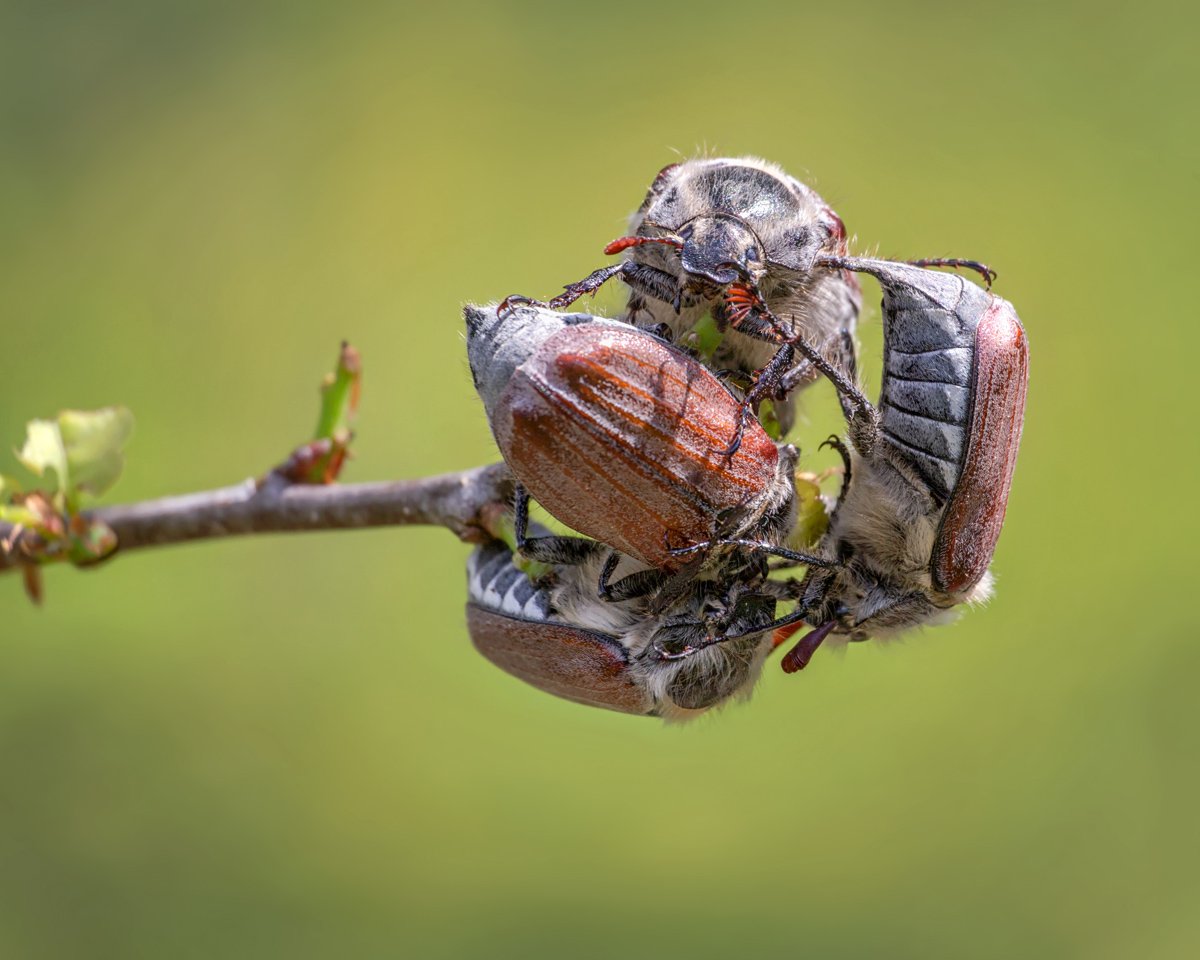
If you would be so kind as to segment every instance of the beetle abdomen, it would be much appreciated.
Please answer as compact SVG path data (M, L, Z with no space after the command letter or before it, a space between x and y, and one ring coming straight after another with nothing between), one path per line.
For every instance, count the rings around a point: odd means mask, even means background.
M526 305L519 305L500 313L495 306L482 307L469 305L463 309L467 332L468 359L475 384L490 420L499 395L512 377L514 370L526 361L546 339L565 327L583 323L592 323L621 329L624 325L583 314L563 314Z
M1028 375L1028 345L1025 333L1012 305L994 296L977 326L974 366L971 389L973 399L967 452L952 496L944 514L934 547L931 570L935 586L947 593L958 594L970 589L983 577L994 552L1003 523L1022 430Z
M992 558L1003 522L1022 429L1028 374L1028 345L1022 325L1012 305L957 276L891 262L845 258L841 264L876 276L884 291L885 370L880 402L881 433L921 475L934 494L947 501L932 552L930 571L936 589L954 595L965 593L982 579Z
M879 403L880 433L922 478L936 498L947 500L955 488L966 452L970 426L975 329L993 299L985 290L957 276L889 261L842 257L838 262L849 268L876 276L883 290L884 370Z
M674 568L688 561L669 555L668 548L712 537L715 520L727 511L743 509L752 515L753 505L775 487L779 450L756 422L748 422L739 450L732 456L724 454L740 413L738 403L704 366L651 336L626 326L579 324L556 332L517 370L497 402L492 425L499 446L515 475L550 513L574 529L653 566Z
M546 692L578 703L641 715L654 711L654 700L629 676L628 665L619 643L611 638L576 627L554 622L535 623L514 619L468 604L467 619L469 633L476 649L493 664L519 679Z
M551 605L548 592L534 586L527 575L513 564L511 551L503 544L497 542L482 546L473 551L468 560L468 598L471 603L503 615L531 621L544 621L551 618Z
M956 276L902 265L891 265L887 274L877 274L884 289L884 375L880 400L881 432L901 450L939 498L946 499L955 488L966 451L971 407L971 384L975 329L991 297L984 290Z
M654 710L654 700L629 672L627 652L615 637L553 620L547 592L531 584L525 574L513 565L511 551L496 541L474 549L468 561L468 590L467 621L469 634L476 649L497 667L529 684L554 695L580 703L635 714L648 714Z

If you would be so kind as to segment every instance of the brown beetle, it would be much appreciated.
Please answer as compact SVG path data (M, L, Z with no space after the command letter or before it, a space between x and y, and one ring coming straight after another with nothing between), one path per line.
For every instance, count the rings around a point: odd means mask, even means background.
M986 600L992 588L988 569L1002 526L1023 423L1028 374L1028 347L1025 332L1011 304L958 277L887 261L829 257L827 267L867 272L878 279L883 289L884 373L870 452L846 451L846 480L828 531L814 551L830 562L823 568L812 564L803 584L797 611L772 625L778 628L802 620L816 627L784 657L785 671L800 670L830 632L860 640L948 619L956 605Z
M778 547L794 520L794 447L776 445L757 423L751 423L737 452L726 451L727 439L739 415L739 401L699 362L650 334L619 323L520 304L504 312L492 307L467 307L468 351L474 379L502 454L519 483L555 517L575 530L661 570L679 570L694 563L672 547L687 547L686 555L714 540L763 549L803 563L810 557ZM570 558L559 552L539 553L526 549L535 558L558 563Z
M595 596L594 583L610 551L596 542L578 565L556 567L547 584L535 586L514 564L512 552L503 543L491 542L476 548L468 560L467 626L474 646L492 663L538 689L575 702L621 712L680 720L690 719L735 697L748 697L772 644L766 628L774 616L773 584L738 577L731 581L698 580L666 611L654 612L646 599L604 603ZM698 645L714 632L751 633L683 660L670 652Z

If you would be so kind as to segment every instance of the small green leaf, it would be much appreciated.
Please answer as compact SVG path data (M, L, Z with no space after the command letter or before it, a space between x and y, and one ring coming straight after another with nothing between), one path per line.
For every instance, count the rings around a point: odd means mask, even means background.
M513 516L511 511L507 510L495 517L489 527L489 531L493 536L506 544L512 552L512 563L526 575L529 580L535 582L543 578L554 569L552 565L527 559L521 556L517 549Z
M332 439L348 434L358 407L361 390L362 370L361 357L357 350L343 341L335 371L327 377L322 386L322 399L320 413L314 439Z
M116 482L124 466L123 447L133 430L133 414L125 407L108 407L93 411L62 411L57 418L68 466L71 493L84 492L94 496L102 495Z
M294 483L317 484L330 484L336 481L349 454L348 448L353 436L351 427L357 411L361 392L362 371L361 358L357 350L343 341L335 370L324 378L321 387L321 405L314 439L296 449L284 464L276 468L275 473Z
M22 488L19 482L15 478L0 474L0 506L9 501L14 494L18 494L22 492Z
M775 441L780 441L783 436L782 426L777 416L773 403L769 399L761 401L758 413L759 419L766 433Z
M723 340L724 334L719 330L711 312L704 315L693 327L691 333L692 345L702 359L709 361Z
M50 420L32 420L27 423L25 444L16 454L17 458L25 467L38 476L44 476L47 470L51 470L55 473L57 481L56 490L62 491L68 489L70 482L68 459L58 423Z
M33 528L37 525L39 518L38 514L18 502L14 504L0 504L0 521L11 525Z
M78 508L78 499L81 492L99 496L116 482L124 463L121 449L131 432L133 424L132 414L124 407L109 407L94 411L62 411L55 420L33 420L27 423L25 444L16 456L24 466L39 477L52 470L56 478L54 493L61 495L60 505L73 512ZM11 492L5 479L4 493Z
M813 475L803 474L796 474L796 523L788 539L789 545L795 549L803 549L816 545L828 528L828 516L825 504L821 497L819 484Z

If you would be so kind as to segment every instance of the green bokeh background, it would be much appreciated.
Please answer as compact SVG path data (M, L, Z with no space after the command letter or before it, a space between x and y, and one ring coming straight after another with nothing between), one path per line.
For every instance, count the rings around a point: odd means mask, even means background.
M752 702L683 728L576 707L523 687L472 652L463 625L465 547L440 530L393 530L234 541L134 554L93 573L49 570L47 607L31 609L12 576L0 582L0 952L3 957L1014 957L1192 957L1200 951L1196 563L1195 297L1197 177L1195 10L1145 4L657 4L342 5L124 2L98 4L15 3L0 16L0 448L19 444L25 419L65 408L127 403L139 418L118 500L224 485L264 470L312 428L316 383L347 336L365 355L364 403L349 481L412 476L490 462L496 455L465 366L459 306L516 292L545 295L594 268L659 166L697 151L768 156L816 186L844 217L862 252L982 257L1000 268L999 293L1018 304L1033 347L1027 426L990 608L904 641L823 655L800 677L769 669ZM798 440L809 451L838 421L830 391L819 387ZM867 373L878 383L878 296L872 285L862 334Z

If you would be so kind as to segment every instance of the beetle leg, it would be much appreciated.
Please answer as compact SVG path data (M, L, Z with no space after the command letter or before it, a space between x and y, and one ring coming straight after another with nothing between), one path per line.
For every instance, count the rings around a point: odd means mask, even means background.
M526 540L529 517L529 504L530 500L528 492L520 482L514 482L514 536L517 548L521 549Z
M812 365L829 379L837 390L850 428L852 441L861 454L867 455L873 447L878 431L878 415L874 407L850 377L837 368L802 336L796 335L789 342L806 357Z
M622 261L595 270L582 280L564 286L563 292L544 303L523 296L513 295L505 299L497 310L501 312L508 310L515 304L526 304L557 309L566 308L585 295L594 294L607 282L617 276L621 276L630 287L637 292L664 302L676 304L677 313L682 300L682 289L676 278L666 272L632 261Z
M853 336L849 331L844 330L841 334L840 349L833 350L828 356L830 360L840 365L849 380L853 382L857 382L857 352ZM788 396L799 384L809 381L818 375L814 365L806 359L796 365L784 375L780 388L780 397ZM847 422L852 422L855 418L856 409L852 398L838 391L838 399Z
M792 550L762 541L739 538L715 538L710 540L697 542L685 547L668 549L671 556L682 556L709 549L716 546L739 546L767 555L776 556L812 567L831 568L838 566L836 562L814 555Z
M998 275L996 271L980 261L956 258L932 258L903 261L907 264L923 268L934 267L948 267L958 269L969 269L982 275L985 282L985 289L990 290Z
M858 379L857 362L858 353L853 334L848 330L843 330L841 336L841 350L840 357L842 366L850 380L855 383ZM840 392L837 397L842 408L844 417L848 420L854 419L854 410L850 398Z
M527 537L530 497L522 485L516 483L514 495L514 538L517 550L524 558L538 562L550 564L579 565L591 557L598 546L596 542L582 537L552 536Z
M544 536L526 539L518 544L518 550L523 558L552 565L579 565L588 560L597 548L597 542L581 537L557 536Z
M988 290L998 276L998 272L980 261L956 258L929 258L923 259L900 261L891 260L873 261L877 263L897 263L924 268L929 267L946 267L968 269L983 275ZM825 255L817 258L817 265L828 268L870 273L878 277L874 270L867 266L871 261L853 257Z
M632 261L622 261L622 278L629 287L638 293L666 303L672 304L677 314L684 303L683 287L676 277L659 269ZM687 305L691 306L693 298L689 297Z
M527 305L545 308L546 304L528 297L514 294L507 297L497 306L497 315L502 316L512 310L515 305Z
M741 632L725 634L709 638L699 643L687 646L678 651L669 651L655 643L655 652L664 660L678 660L685 659L709 647L767 632L772 632L802 621L812 612L804 607L798 607L793 612L762 626L756 626ZM817 642L819 643L829 631L827 629ZM830 630L834 624L830 623Z
M626 262L622 262L597 269L582 280L566 285L563 292L548 301L548 306L555 309L560 309L569 306L581 297L587 294L595 294L606 282L624 271Z
M863 393L848 376L836 367L801 335L794 335L789 342L807 358L811 364L831 381L840 394L845 396L855 405L857 417L863 411L873 412L873 406Z
M843 477L838 496L831 517L836 514L846 496L852 477L852 467L849 449L838 436L832 435L819 445L818 449L829 447L837 451L843 461Z
M519 295L511 295L501 302L497 309L497 314L503 314L517 304L558 309L567 307L586 294L593 294L611 278L626 271L629 262L622 262L597 269L582 280L566 285L563 292L544 303Z
M792 360L786 365L780 364L781 356L777 354L758 377L768 376L768 381L760 391L757 383L746 399L760 400L769 389L775 389L777 396L784 396L803 378L810 376L809 370L813 368L823 374L834 384L845 416L852 426L865 454L873 445L876 432L876 416L872 405L855 383L857 373L853 340L849 332L844 330L838 358L845 370L838 369L834 362L776 316L751 286L735 283L730 286L725 296L723 316L732 328L749 337L794 348L803 354L808 362L786 371ZM740 439L739 434L727 452L735 452Z
M599 578L597 594L600 599L611 603L646 596L662 586L671 575L665 571L654 569L643 570L627 575L615 583L609 582L621 559L621 554L614 550L610 552Z
M739 410L738 422L732 442L723 452L725 456L732 456L739 448L746 425L753 413L753 409L768 393L772 393L780 385L783 374L791 365L794 359L794 352L789 345L784 345L756 376L753 385L743 398Z

